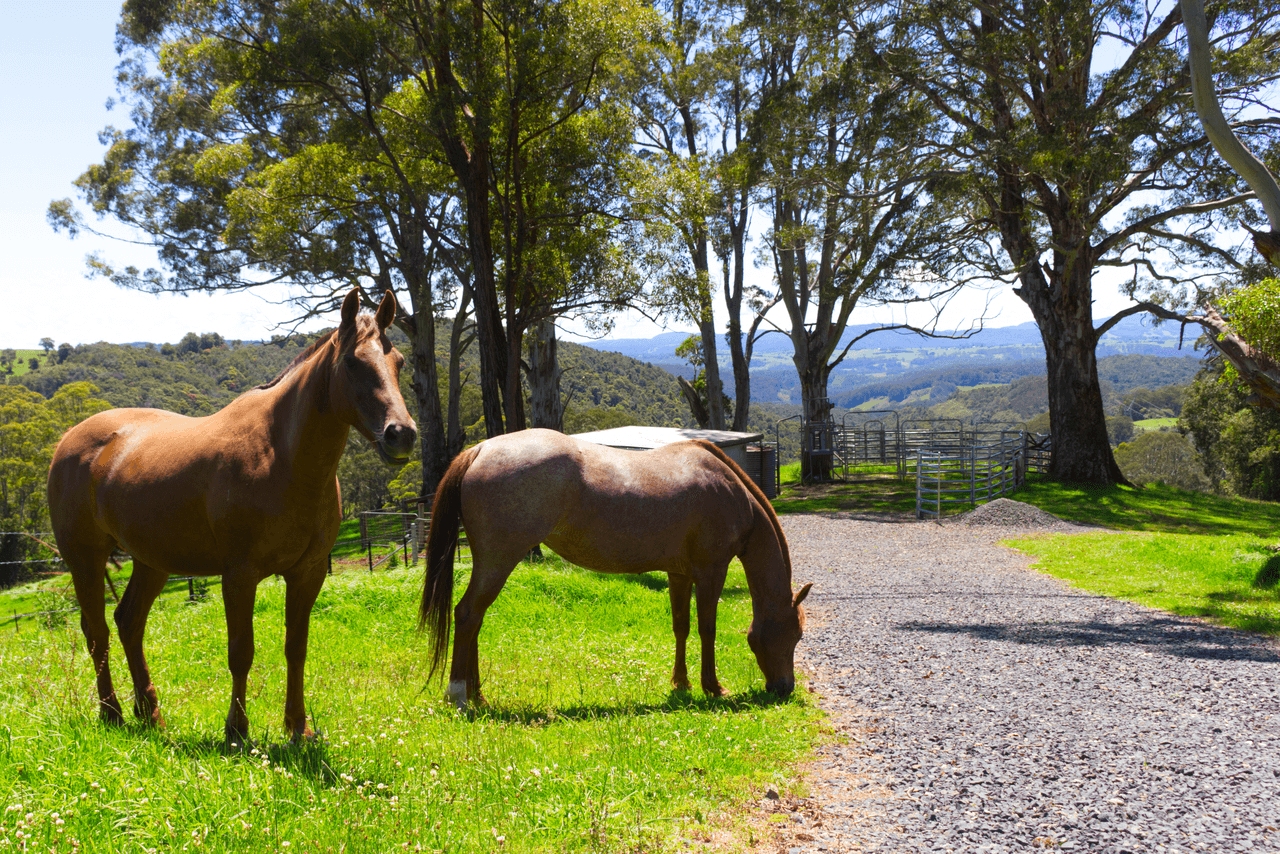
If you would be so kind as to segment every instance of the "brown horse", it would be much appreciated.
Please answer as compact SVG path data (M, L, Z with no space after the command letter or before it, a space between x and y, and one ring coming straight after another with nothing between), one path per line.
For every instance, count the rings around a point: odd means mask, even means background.
M754 608L748 641L771 692L787 697L794 688L793 654L802 633L808 584L792 595L789 549L774 511L760 489L717 447L702 441L683 442L644 452L612 449L547 430L534 429L492 438L463 453L452 464L437 489L427 549L427 569L419 618L434 634L432 674L443 664L452 614L457 622L448 694L461 709L472 699L479 701L478 635L484 615L518 562L541 542L572 563L606 573L666 572L677 648L671 681L676 689L689 689L685 658L691 587L696 587L702 690L716 697L725 693L717 679L714 655L716 609L731 558L741 558ZM465 593L452 613L453 562L459 521L465 527L473 556L473 571Z
M359 314L359 291L352 289L342 305L340 326L300 354L276 379L242 395L213 416L193 418L153 409L117 409L95 415L67 432L56 449L48 481L50 511L58 545L70 570L82 612L81 624L96 672L101 717L114 724L124 720L108 667L108 632L104 604L105 562L116 546L133 555L133 574L113 615L135 688L134 714L152 724L163 724L142 647L148 612L170 575L222 576L233 692L225 727L229 740L247 735L246 681L254 653L252 617L257 584L274 574L286 580L286 729L295 736L309 735L304 704L303 679L310 612L327 574L327 559L338 532L341 514L336 469L352 425L393 465L408 461L417 433L399 390L398 374L404 360L383 332L395 316L395 300L388 291L374 317Z

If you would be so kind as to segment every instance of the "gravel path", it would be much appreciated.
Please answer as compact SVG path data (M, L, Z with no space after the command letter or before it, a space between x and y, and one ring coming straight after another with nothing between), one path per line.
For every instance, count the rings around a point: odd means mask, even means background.
M1162 851L1280 851L1280 648L1272 641L1081 592L1027 568L1028 558L995 542L1031 530L1081 530L1007 500L966 525L801 516L782 519L792 548L796 582L814 581L809 628L798 652L841 738L822 751L809 772L811 798L764 804L788 814L780 849L787 854L865 850L889 852Z

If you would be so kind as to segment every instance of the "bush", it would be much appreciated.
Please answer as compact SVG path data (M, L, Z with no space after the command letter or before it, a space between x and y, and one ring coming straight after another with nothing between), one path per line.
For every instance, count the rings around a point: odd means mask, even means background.
M1121 444L1115 451L1115 459L1127 479L1136 484L1143 484L1157 482L1187 490L1210 491L1211 485L1204 473L1202 460L1187 437L1174 432L1146 432L1129 442Z

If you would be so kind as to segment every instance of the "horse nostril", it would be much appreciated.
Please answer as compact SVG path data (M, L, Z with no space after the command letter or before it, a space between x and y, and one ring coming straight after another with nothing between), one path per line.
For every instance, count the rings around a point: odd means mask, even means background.
M387 426L383 434L384 443L397 448L410 448L416 436L416 430L409 426L394 423Z

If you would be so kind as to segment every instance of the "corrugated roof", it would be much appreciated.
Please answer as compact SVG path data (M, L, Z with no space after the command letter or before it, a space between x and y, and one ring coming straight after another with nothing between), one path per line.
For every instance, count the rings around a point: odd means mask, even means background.
M644 450L658 448L675 442L698 439L706 440L722 448L735 445L762 441L764 434L685 428L674 428L647 426L626 426L606 430L575 434L575 438L611 447Z

